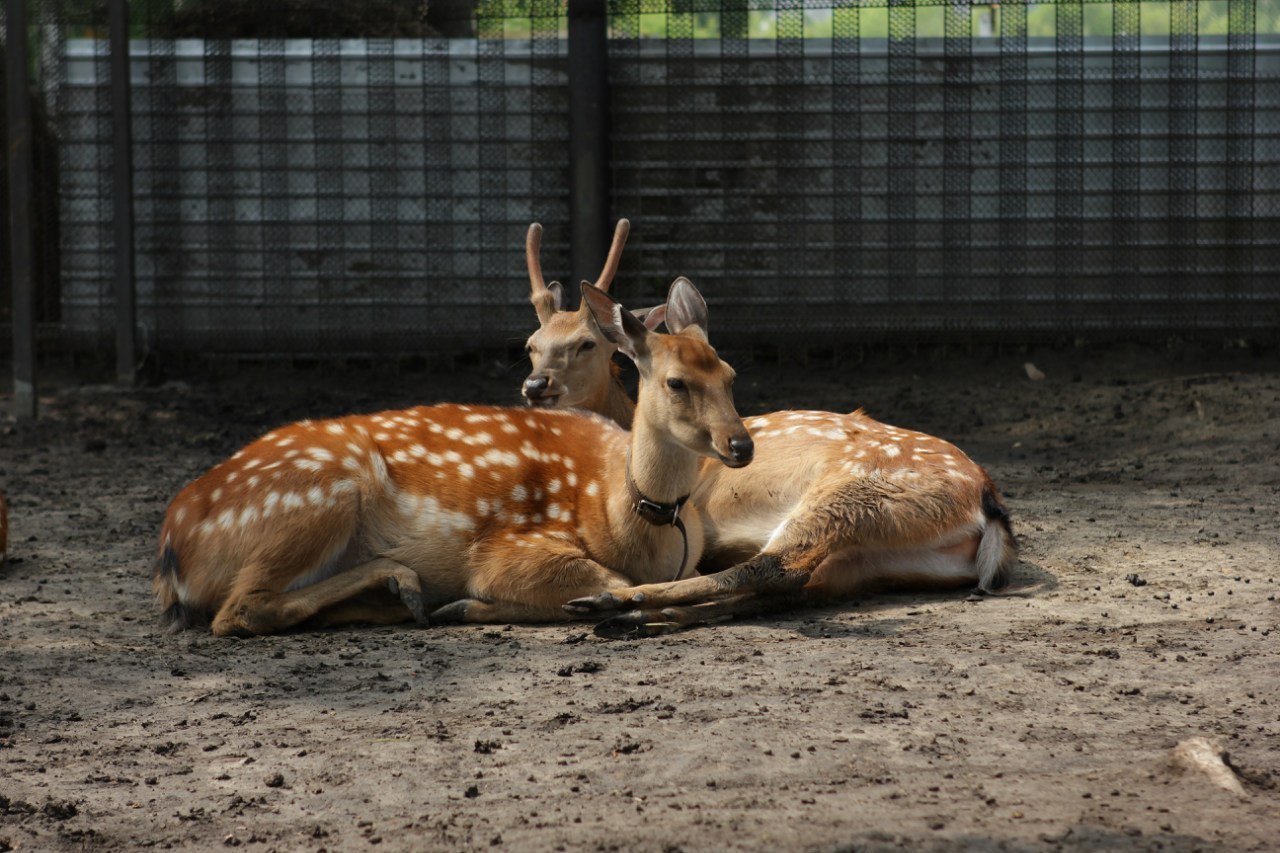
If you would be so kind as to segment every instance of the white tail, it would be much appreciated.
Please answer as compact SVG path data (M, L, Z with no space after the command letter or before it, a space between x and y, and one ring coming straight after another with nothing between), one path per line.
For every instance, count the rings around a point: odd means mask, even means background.
M215 635L270 633L310 620L319 623L461 620L477 622L566 619L562 606L569 598L670 577L680 570L686 545L680 529L647 521L637 494L654 506L678 505L694 485L701 456L740 466L751 460L751 442L732 404L732 371L705 341L705 305L674 320L681 334L653 334L603 292L585 285L583 298L608 337L638 364L642 390L631 434L602 418L581 413L444 405L293 424L261 437L182 490L170 506L162 529L154 585L167 619L177 628L211 619ZM700 555L702 535L696 512L685 513L689 571ZM676 282L672 292L682 296L688 282Z

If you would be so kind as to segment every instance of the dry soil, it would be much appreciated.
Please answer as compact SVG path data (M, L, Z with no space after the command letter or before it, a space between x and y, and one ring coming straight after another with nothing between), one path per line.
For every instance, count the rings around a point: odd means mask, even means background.
M11 561L0 570L0 850L467 850L1280 850L1280 357L1243 349L1077 347L1032 352L943 350L787 365L737 358L743 414L793 407L853 409L954 440L990 470L1011 504L1025 557L1007 594L976 602L959 595L892 595L635 642L598 641L585 625L355 628L238 641L159 631L148 585L156 532L167 501L183 484L265 429L289 420L439 400L513 402L521 367L484 363L446 372L344 370L323 365L202 370L200 378L125 391L62 379L48 387L38 424L0 423L0 479L11 500ZM1218 739L1249 794L1243 800L1168 765L1171 747L1196 734ZM1022 363L1031 359L1048 378L1030 381Z

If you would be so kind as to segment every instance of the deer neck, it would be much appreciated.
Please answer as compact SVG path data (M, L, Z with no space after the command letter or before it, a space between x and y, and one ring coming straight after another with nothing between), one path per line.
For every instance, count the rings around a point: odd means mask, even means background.
M630 430L635 416L636 404L627 393L618 374L618 367L611 363L610 377L594 397L582 407L607 417L625 429Z
M663 504L671 504L688 496L696 482L701 456L679 444L665 431L650 423L641 410L637 410L633 420L626 464L630 466L629 472L632 483L643 498Z

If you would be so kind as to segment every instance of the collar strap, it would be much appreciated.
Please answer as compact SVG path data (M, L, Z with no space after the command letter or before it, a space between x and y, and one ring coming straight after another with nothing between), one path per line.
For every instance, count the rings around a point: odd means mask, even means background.
M648 499L639 490L635 484L630 472L630 449L628 449L625 471L625 480L629 493L632 506L636 513L649 523L656 526L674 526L682 536L683 553L681 561L672 577L672 581L678 580L683 573L688 561L688 537L684 523L678 516L689 497L688 493L672 503L662 503Z
M634 482L630 470L630 452L628 452L627 462L625 472L625 481L628 489L632 507L636 513L649 523L656 526L675 526L679 521L679 513L689 498L688 493L671 503L661 503L648 498L641 493Z

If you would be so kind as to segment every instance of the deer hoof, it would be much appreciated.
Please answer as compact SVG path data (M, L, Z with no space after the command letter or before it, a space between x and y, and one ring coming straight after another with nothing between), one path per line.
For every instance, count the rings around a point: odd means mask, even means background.
M425 608L425 602L421 590L406 584L402 584L394 577L388 577L386 583L390 592L398 597L409 610L417 624L425 626L430 624Z
M634 639L658 636L680 630L678 623L665 619L662 614L652 611L634 610L611 617L597 624L594 629L594 635L607 639Z
M402 587L399 594L400 600L409 610L413 616L415 623L422 626L429 626L430 622L425 609L425 602L420 591L407 589Z
M430 623L460 623L466 621L466 616L469 606L474 603L474 599L460 599L437 609L430 614L429 619Z
M622 603L613 593L606 592L596 595L575 599L562 606L567 613L582 616L594 613L614 611L621 608Z

